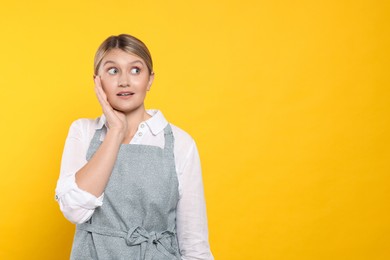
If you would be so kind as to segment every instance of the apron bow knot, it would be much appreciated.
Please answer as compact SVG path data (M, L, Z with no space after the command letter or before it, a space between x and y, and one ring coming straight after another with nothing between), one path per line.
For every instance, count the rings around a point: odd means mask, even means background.
M157 232L153 231L149 233L143 228L138 226L130 229L129 230L125 239L127 245L129 246L140 245L141 249L141 259L151 260L153 256L155 251L157 251L163 254L171 259L178 259L175 257L176 253L175 250L172 248L171 243L167 243L168 241L164 238L174 238L176 234L170 231Z

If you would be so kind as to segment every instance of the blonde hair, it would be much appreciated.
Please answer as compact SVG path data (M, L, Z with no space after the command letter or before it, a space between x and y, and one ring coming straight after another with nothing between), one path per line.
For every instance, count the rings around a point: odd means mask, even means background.
M117 36L111 36L106 39L99 47L95 55L94 62L94 75L97 75L102 60L107 53L111 50L116 48L131 54L138 56L144 60L149 71L149 74L153 74L153 64L150 52L144 43L140 40L133 36L126 34L121 34Z

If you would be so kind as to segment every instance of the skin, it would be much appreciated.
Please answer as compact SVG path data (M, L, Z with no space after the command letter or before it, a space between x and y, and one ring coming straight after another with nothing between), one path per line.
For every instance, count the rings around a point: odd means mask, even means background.
M144 102L147 91L149 91L154 78L154 74L149 72L145 62L138 56L125 52L119 49L113 49L105 55L98 70L98 75L94 75L95 91L97 97L107 121L108 127L108 131L104 140L92 158L77 172L75 176L78 187L98 197L103 193L109 179L116 160L119 149L121 144L130 142L137 130L140 123L150 118L145 109ZM126 93L132 95L122 96L117 94Z

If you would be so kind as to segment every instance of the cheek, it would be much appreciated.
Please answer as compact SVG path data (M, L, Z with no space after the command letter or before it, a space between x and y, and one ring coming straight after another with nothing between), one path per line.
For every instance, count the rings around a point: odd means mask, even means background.
M149 85L149 79L147 78L133 78L135 79L131 80L131 84L134 86L136 86L141 89L147 89Z
M114 79L102 76L101 77L101 81L103 89L106 90L106 91L111 89L114 88L115 84L116 84Z

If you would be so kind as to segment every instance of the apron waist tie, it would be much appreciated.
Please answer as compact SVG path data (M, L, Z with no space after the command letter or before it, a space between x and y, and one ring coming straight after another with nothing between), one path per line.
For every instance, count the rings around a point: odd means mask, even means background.
M161 253L170 259L174 260L178 259L176 250L172 248L170 240L166 240L163 238L175 238L175 233L171 231L155 232L156 231L149 232L142 227L138 226L135 226L129 229L127 232L100 227L87 223L77 224L77 229L102 235L115 237L119 237L124 238L127 245L132 246L140 245L141 249L141 259L151 260L154 254L157 251Z

